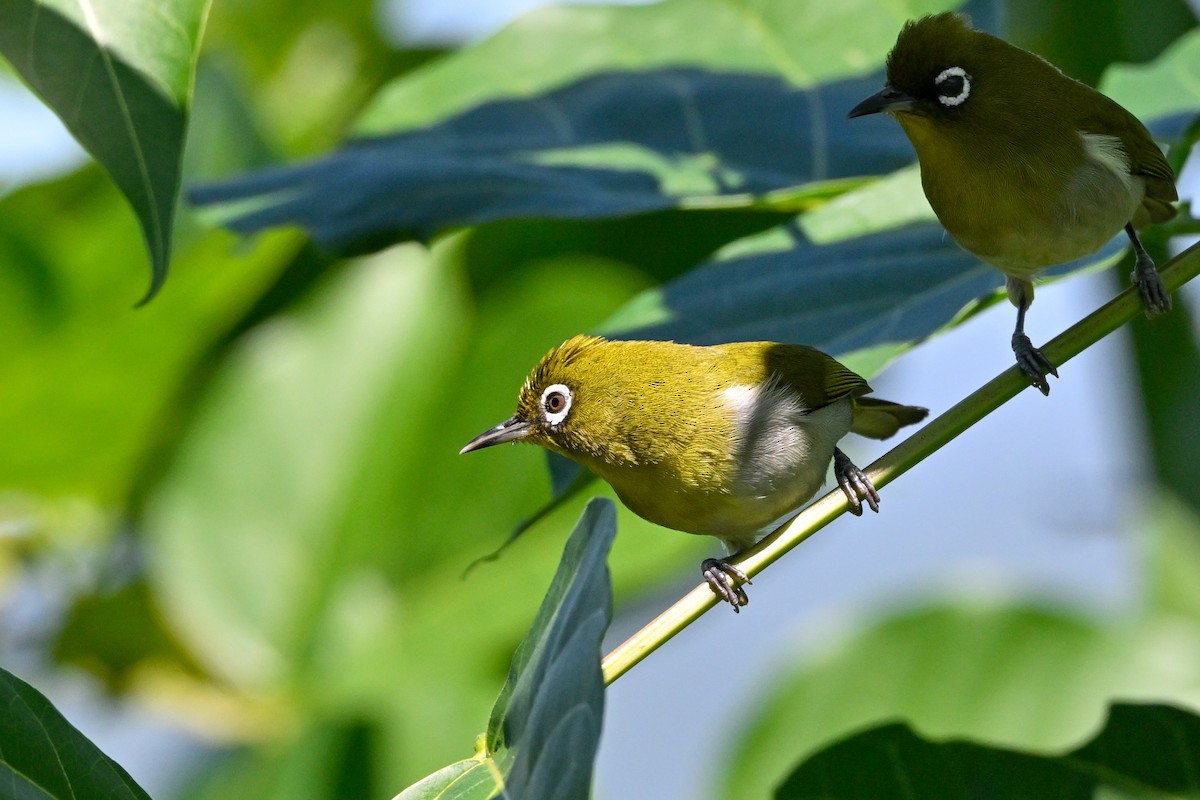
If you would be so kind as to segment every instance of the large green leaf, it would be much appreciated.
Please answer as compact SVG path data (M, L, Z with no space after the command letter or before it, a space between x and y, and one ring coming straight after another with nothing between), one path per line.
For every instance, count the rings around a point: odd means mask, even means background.
M105 167L137 212L151 259L152 277L148 296L154 295L165 279L170 258L173 220L179 187L195 62L208 0L172 0L168 2L138 3L121 0L13 0L0 4L0 51L43 100L58 114L75 137Z
M493 709L481 753L476 758L452 764L405 790L396 800L466 800L491 797L571 800L588 796L603 714L604 682L600 667L600 646L611 617L612 596L606 558L616 533L615 509L611 501L597 498L588 505L568 542L559 567L534 622L514 656L506 683Z
M47 800L76 800L80 798L105 798L109 800L149 800L147 795L120 765L110 759L77 729L38 691L7 671L0 669L0 794L8 798Z
M667 68L695 67L737 74L779 76L793 87L808 87L845 77L863 74L881 65L902 23L909 18L959 5L952 0L900 0L882 5L875 0L848 0L834 4L817 0L668 0L630 7L565 5L531 11L491 38L387 86L359 121L358 133L379 134L425 126L488 101L532 97L596 74L630 71L653 72Z
M834 797L844 800L880 800L917 798L987 798L991 800L1028 800L1032 798L1200 798L1200 716L1173 706L1119 704L1112 707L1105 728L1089 743L1060 756L1042 756L963 741L934 742L923 738L905 724L891 724L857 734L818 753L797 768L774 794L775 800L811 800Z
M799 90L777 77L680 68L594 75L534 97L491 101L424 130L353 141L332 155L309 164L260 173L192 190L189 197L200 205L222 204L233 228L245 234L284 224L300 224L325 246L355 252L408 238L426 239L448 227L517 218L585 219L618 217L676 208L755 208L765 193L810 182L890 171L911 160L911 151L897 127L882 119L847 120L844 111L880 85L881 77L847 80ZM826 198L830 188L819 186L779 201L797 209ZM779 202L762 207L775 212Z
M624 216L677 207L750 207L759 193L818 180L889 171L912 158L902 134L885 120L847 121L844 112L882 81L856 77L879 66L903 19L954 4L934 0L903 0L883 14L872 0L745 3L734 0L672 0L646 7L563 7L533 12L489 40L407 76L383 90L357 131L368 136L317 162L198 188L191 195L199 204L219 204L242 233L291 222L303 226L325 245L358 250L432 233L449 226L520 217L589 218Z
M604 331L625 338L669 339L696 344L749 340L804 342L835 355L866 377L875 374L892 358L951 323L963 319L963 308L992 294L1003 283L1002 275L959 247L933 222L823 245L792 239L789 249L774 249L771 243L789 235L783 230L759 236L760 253L716 259L668 284L648 290L618 312L604 325ZM1122 248L1118 239L1093 257L1054 269L1053 275L1113 258Z

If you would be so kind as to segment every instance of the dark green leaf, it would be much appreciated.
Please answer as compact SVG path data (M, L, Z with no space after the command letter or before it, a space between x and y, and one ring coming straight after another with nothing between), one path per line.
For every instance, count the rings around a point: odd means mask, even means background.
M108 800L148 800L148 796L120 765L110 759L64 718L45 696L7 671L0 669L0 792L11 798L78 800L82 798L104 798Z
M39 95L58 114L75 137L106 168L138 214L151 259L153 276L147 297L154 295L165 279L171 251L171 238L196 55L208 0L175 0L169 3L135 3L124 0L95 0L83 3L39 0L15 0L0 4L0 51Z
M823 750L798 767L775 793L776 800L879 800L921 798L976 800L1028 800L1035 797L1086 800L1097 797L1145 797L1200 798L1200 716L1172 706L1119 704L1112 706L1106 727L1088 744L1061 756L1036 755L964 741L935 742L924 739L905 724L891 724L863 732Z
M792 248L710 262L671 283L645 292L621 310L603 328L623 338L671 339L696 344L749 340L804 342L838 356L853 354L852 367L866 375L874 374L890 359L960 316L966 305L993 293L1003 280L999 273L959 247L936 223L926 223L822 246L793 239ZM1054 272L1069 270L1120 251L1116 240L1097 257L1058 268Z
M475 759L455 763L411 786L396 800L486 798L499 788L503 798L571 799L588 797L603 713L604 685L600 665L600 645L611 616L611 588L606 559L616 532L615 507L608 499L591 500L570 538L557 571L530 630L513 657L509 675L492 711L482 753Z
M1071 76L1094 85L1106 67L1114 61L1141 62L1158 56L1171 41L1196 24L1196 16L1185 0L1059 0L1050 4L1039 0L1006 0L1004 37L1048 59ZM1080 30L1087 30L1087 36L1079 36Z
M890 171L912 160L911 151L897 127L884 119L847 120L844 111L882 84L880 75L799 89L777 77L713 72L699 69L666 69L655 72L624 72L595 75L535 97L492 101L424 130L354 141L330 156L310 164L264 172L192 190L190 199L201 205L223 204L235 216L230 226L245 234L284 224L299 224L324 246L353 251L376 248L399 239L425 239L448 227L515 218L606 218L679 208L749 208L765 193L810 182ZM803 196L788 199L803 206Z
M570 258L577 266L580 254L626 263L658 281L669 280L692 268L727 243L771 229L792 218L795 211L768 212L761 209L729 210L674 210L602 220L572 220L518 219L492 223L471 229L467 242L468 260L472 284L477 293L493 291L516 280L522 270L555 259Z

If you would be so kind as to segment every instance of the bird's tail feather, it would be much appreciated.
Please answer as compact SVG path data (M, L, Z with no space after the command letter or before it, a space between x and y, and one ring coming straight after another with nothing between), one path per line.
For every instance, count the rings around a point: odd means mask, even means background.
M894 435L902 427L920 422L929 414L928 410L924 408L904 405L873 397L859 397L854 399L853 417L851 429L854 433L874 439L886 439Z

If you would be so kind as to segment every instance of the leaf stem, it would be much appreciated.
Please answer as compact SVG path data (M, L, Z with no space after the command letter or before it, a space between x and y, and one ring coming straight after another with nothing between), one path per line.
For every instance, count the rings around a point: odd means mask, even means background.
M1032 387L1015 364L896 446L865 470L878 489L887 485L1021 392ZM603 662L605 685L609 685L717 603L717 598L706 584L699 585L606 656ZM751 578L848 510L842 490L836 488L806 507L802 512L748 550L736 561ZM1135 289L1131 287L1045 345L1043 350L1053 363L1062 365L1142 312L1142 303ZM1168 261L1160 271L1169 291L1174 291L1200 274L1200 242Z

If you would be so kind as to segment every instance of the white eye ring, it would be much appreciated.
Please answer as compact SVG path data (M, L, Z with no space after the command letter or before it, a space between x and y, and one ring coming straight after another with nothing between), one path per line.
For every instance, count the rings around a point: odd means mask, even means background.
M563 422L569 413L572 405L573 397L571 390L565 384L553 384L546 387L541 396L540 404L546 421L552 426L557 426ZM563 404L556 410L552 410L550 404L558 399ZM552 399L552 395L558 396Z
M963 68L956 66L941 71L935 80L935 86L940 87L947 80L953 77L958 77L962 79L962 89L957 95L947 96L939 93L938 100L944 105L953 107L961 105L968 99L971 89L971 77Z

